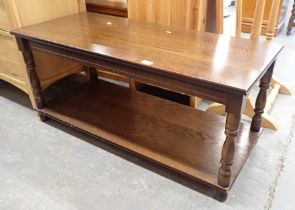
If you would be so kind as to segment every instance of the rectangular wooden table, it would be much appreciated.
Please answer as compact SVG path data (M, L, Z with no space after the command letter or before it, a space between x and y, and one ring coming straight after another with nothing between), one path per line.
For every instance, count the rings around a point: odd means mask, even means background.
M19 48L23 53L35 101L37 105L36 109L44 121L46 117L54 119L101 138L189 177L216 188L216 199L224 200L248 157L260 134L261 117L265 106L267 91L272 75L276 58L283 47L266 41L257 42L208 33L198 33L134 21L118 17L88 13L75 15L15 30L11 33L16 36ZM65 57L87 66L91 76L89 82L71 92L49 101L44 101L31 50L36 50ZM226 106L227 117L217 116L143 93L132 91L127 88L98 80L94 68L101 68L123 75L141 82L222 103ZM260 91L257 99L255 113L251 126L240 122L247 94L260 79Z

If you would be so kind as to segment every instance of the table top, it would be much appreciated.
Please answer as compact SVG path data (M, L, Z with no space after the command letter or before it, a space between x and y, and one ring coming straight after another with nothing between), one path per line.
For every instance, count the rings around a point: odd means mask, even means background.
M56 44L83 51L89 53L109 57L113 59L122 61L140 66L148 66L151 70L175 75L180 78L187 78L197 82L209 84L213 86L230 88L242 94L246 94L260 77L264 74L268 67L274 60L282 49L282 45L274 44L268 41L254 41L229 37L224 35L220 35L168 27L151 24L119 17L90 13L82 13L30 26L12 31L13 34L32 40L37 40Z

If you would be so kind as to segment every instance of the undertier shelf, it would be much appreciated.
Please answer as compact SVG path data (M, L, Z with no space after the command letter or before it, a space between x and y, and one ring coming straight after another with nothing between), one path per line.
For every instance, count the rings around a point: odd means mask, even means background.
M229 190L248 157L258 138L260 133L249 132L249 125L241 123L239 135L236 142L236 150L232 172L231 184L229 188L223 188L217 185L217 180L220 164L221 152L225 137L225 117L215 115L194 109L190 107L182 105L123 87L102 81L97 82L89 82L67 93L48 102L46 108L37 110L49 117L60 121L66 124L102 138L110 142L189 177L203 182L211 186L225 190Z

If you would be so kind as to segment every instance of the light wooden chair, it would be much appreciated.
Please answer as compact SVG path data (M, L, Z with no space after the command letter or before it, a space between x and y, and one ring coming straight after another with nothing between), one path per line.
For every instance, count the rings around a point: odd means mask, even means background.
M203 22L206 16L206 5L204 0L149 0L128 0L128 18L147 22L152 23L157 23L162 25L192 29L198 31L205 30L205 23Z
M131 19L143 21L151 23L157 23L161 25L169 26L187 29L191 29L197 31L213 31L218 33L222 33L223 27L223 0L212 1L204 0L128 0L128 18ZM197 107L202 100L196 97L192 96L190 98L190 106ZM133 80L131 78L129 84L132 89L137 89L139 85ZM208 12L211 15L207 15L207 10Z
M273 104L275 100L278 95L278 93L282 93L287 95L291 95L290 89L283 85L277 78L273 78L271 84L272 88L270 93L268 97L267 104L264 110L262 125L263 127L268 128L275 130L278 130L278 126L274 119L272 119L268 113L270 111ZM261 28L262 24L265 5L266 0L257 0L252 29L250 39L255 40L259 40L261 33ZM275 35L275 26L279 8L280 1L273 1L270 13L269 22L267 30L266 39L270 41ZM242 12L243 0L237 0L237 8L236 31L236 37L241 37L241 28ZM248 96L244 114L252 118L254 114L254 108L255 106L254 101L251 96ZM225 114L224 106L218 103L214 103L208 107L207 111L212 113L221 115Z

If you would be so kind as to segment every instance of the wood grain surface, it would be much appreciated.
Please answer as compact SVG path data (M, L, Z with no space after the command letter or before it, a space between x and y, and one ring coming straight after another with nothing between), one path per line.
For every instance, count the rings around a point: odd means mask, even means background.
M232 38L227 36L193 31L161 26L123 18L105 15L88 13L83 13L70 16L20 29L14 30L13 34L25 37L32 40L44 40L45 42L56 43L71 48L76 49L97 55L100 55L128 63L144 66L148 66L158 72L170 73L177 76L181 79L182 77L189 78L195 81L201 81L217 87L225 87L233 89L242 94L246 94L251 88L262 76L281 50L283 46L263 41L254 41L243 39Z
M220 187L217 182L218 172L220 165L220 155L225 137L224 130L225 117L214 115L172 102L139 92L130 91L129 89L105 82L101 81L98 82L90 82L81 87L48 102L46 108L38 110L52 118L56 119L72 126L78 128L107 140L115 144L184 174L194 179L201 180L210 185L222 189L227 190L231 187L254 145L260 133L255 133L249 132L249 126L242 123L240 127L240 133L236 140L236 147L234 159L234 164L232 168L232 179L229 187Z

